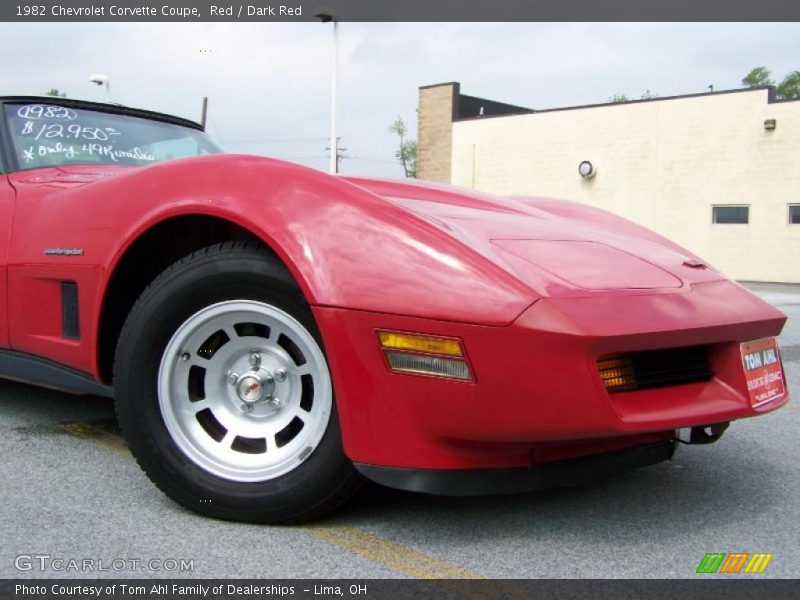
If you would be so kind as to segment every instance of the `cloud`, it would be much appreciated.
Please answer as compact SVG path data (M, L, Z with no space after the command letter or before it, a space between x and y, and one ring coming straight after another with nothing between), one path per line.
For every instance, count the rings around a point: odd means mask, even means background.
M418 85L457 80L465 93L537 108L604 102L617 92L637 97L647 90L668 95L706 91L711 83L717 90L739 87L741 78L755 65L767 65L778 78L800 66L793 61L800 55L800 25L796 23L677 24L653 23L341 23L340 30L339 134L350 158L342 164L345 173L402 176L394 157L397 141L387 129L399 114L414 131ZM315 23L158 23L6 23L0 24L0 50L15 59L0 63L0 94L41 93L55 86L74 97L104 101L104 91L88 82L89 73L105 73L111 78L112 99L121 103L198 119L202 96L210 97L210 133L231 151L269 154L325 169L329 124L332 26Z

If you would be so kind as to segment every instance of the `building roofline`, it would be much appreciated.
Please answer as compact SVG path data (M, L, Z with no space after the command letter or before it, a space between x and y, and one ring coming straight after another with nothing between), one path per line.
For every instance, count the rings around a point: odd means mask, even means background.
M456 81L452 81L450 82L446 82L424 85L419 87L420 90L424 89L428 89L437 87L452 86L459 88L461 83Z
M495 105L501 106L518 112L509 114L519 114L536 112L536 110L525 107L508 103L491 100L480 97L463 94L460 94L460 98L466 98L470 100L481 102L486 102L491 103Z
M604 107L620 106L652 102L678 100L690 98L696 98L721 95L762 91L766 90L768 93L768 104L791 102L800 102L800 97L789 99L779 99L775 98L775 90L774 86L761 86L750 88L739 88L735 89L660 97L632 100L621 102L610 102L543 109L533 109L532 113L526 114L534 114ZM504 116L522 116L520 115L500 115L498 116L489 115L480 117L471 117L453 120L456 122L498 118Z

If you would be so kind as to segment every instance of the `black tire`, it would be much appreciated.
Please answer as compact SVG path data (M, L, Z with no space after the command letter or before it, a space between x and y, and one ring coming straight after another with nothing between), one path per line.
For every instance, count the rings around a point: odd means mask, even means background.
M167 427L159 398L159 372L165 350L182 324L199 311L222 302L236 300L256 301L287 313L302 324L322 349L321 337L304 297L288 271L269 251L252 243L236 242L215 245L195 252L169 267L142 293L126 320L116 350L114 370L114 389L118 419L128 445L141 468L158 488L181 505L207 516L238 521L284 524L315 519L335 509L355 493L363 481L343 451L335 400L331 404L327 428L313 451L287 473L262 481L235 480L214 474L185 453Z

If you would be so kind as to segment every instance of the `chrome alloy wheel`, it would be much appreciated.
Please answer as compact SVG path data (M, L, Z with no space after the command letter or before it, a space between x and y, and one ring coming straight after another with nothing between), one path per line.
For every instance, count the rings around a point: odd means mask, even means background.
M325 358L315 339L298 320L274 306L252 300L233 300L211 305L195 313L180 326L168 343L162 358L158 375L159 406L165 425L176 445L190 460L203 469L225 479L242 482L256 482L274 479L295 469L312 453L325 433L332 409L332 386Z

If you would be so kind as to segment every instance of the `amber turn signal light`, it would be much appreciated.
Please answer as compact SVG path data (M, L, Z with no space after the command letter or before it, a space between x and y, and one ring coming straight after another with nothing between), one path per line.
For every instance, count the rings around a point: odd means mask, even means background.
M462 380L472 380L473 378L461 341L457 339L387 331L378 331L378 340L384 352L388 366L394 372L427 375Z
M610 357L599 359L597 364L601 379L605 387L609 392L635 389L637 386L635 375L635 369L631 358L627 356L620 356L618 357Z

